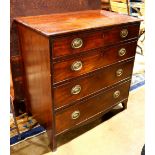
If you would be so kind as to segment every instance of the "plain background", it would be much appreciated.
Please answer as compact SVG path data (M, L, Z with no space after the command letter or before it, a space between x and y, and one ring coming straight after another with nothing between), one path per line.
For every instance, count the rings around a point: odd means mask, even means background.
M9 155L10 153L10 125L9 127L10 119L10 0L0 0L0 144L0 155ZM146 80L145 91L145 130L146 155L155 155L155 88L155 34L155 1L153 0L146 0L145 9L145 24L146 30L145 49L145 72L146 72L145 76Z

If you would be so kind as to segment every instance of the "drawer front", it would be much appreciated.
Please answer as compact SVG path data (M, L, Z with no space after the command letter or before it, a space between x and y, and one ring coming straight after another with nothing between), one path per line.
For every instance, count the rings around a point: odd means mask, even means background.
M139 24L137 25L133 25L121 26L113 27L106 29L95 31L83 32L74 34L69 36L56 38L53 41L53 57L58 57L66 55L69 55L81 52L85 52L85 51L97 48L102 47L113 44L129 39L133 38L138 37L139 31Z
M61 81L73 78L92 71L107 65L109 65L117 62L134 56L135 54L137 43L137 42L133 41L135 42L127 43L123 44L112 47L106 49L100 50L95 50L92 52L91 53L89 52L86 54L81 55L83 56L77 56L73 58L66 60L60 62L54 63L54 83L57 83ZM123 53L124 51L124 55Z
M91 94L104 88L111 85L116 83L123 79L130 77L132 73L132 70L134 61L132 58L132 60L125 62L115 64L117 65L112 65L110 66L97 71L92 74L91 74L86 77L84 77L77 79L74 81L67 83L66 83L55 88L54 89L54 93L55 107L56 109L61 107L66 106L73 102Z
M88 99L88 100L82 102L74 105L62 111L60 111L57 113L56 114L56 132L57 134L62 132L77 125L81 122L83 122L93 116L108 109L118 103L129 96L128 95L130 85L130 81L129 81L118 85L118 86L104 92L103 93Z

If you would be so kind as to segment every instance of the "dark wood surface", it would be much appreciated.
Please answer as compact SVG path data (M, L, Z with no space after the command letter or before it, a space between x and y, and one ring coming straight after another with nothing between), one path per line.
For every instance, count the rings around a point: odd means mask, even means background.
M13 22L13 19L17 17L26 16L32 16L49 14L62 13L67 12L84 10L93 9L100 9L100 0L94 0L96 1L88 0L20 0L20 2L16 0L11 0L10 3L10 10L11 28L11 56L19 55L19 48L17 31L16 27Z
M103 47L114 44L130 39L137 38L139 33L139 24L135 25L124 25L114 27L110 27L107 29L101 29L97 31L89 31L81 33L76 33L63 37L61 37L54 39L53 51L53 55L54 57L58 57L71 54L74 54L86 51L91 49ZM76 38L81 38L83 41L83 45L82 47L77 49L73 49L71 45L72 41ZM126 29L128 30L128 34L127 37L123 38L121 38L120 33L122 29ZM108 24L109 23L105 20L102 21Z
M24 93L23 80L22 65L21 67L22 61L22 60L21 56L12 56L11 59L11 67L10 65L12 72L12 76L13 84L14 94L16 99L20 100L24 99Z
M85 52L80 55L72 55L72 57L70 58L65 59L56 61L54 64L54 83L58 83L65 80L74 78L87 73L111 64L133 57L135 54L137 43L136 41L131 41L133 42L129 42L117 45L112 47L113 46L111 46L107 48L103 48ZM71 68L72 64L77 61L81 61L83 66L82 66L81 70L77 71L73 71ZM126 54L123 56L119 56L119 54L118 53L121 48L125 48L126 50Z
M51 0L20 0L20 2L19 2L16 0L12 0L10 1L11 9L11 17L24 16L33 16L46 14L57 13L67 12L84 10L93 9L100 9L100 0L94 0L96 1L88 0Z
M40 35L35 32L20 25L18 25L21 49L22 53L21 54L22 56L25 75L25 89L27 102L26 104L28 108L28 109L33 115L35 119L39 121L39 123L45 127L48 131L47 132L51 135L53 113L52 112L52 98L51 93L52 89L51 88L50 59L49 43L48 38L45 37Z
M101 0L101 9L111 11L111 9L110 0Z
M57 147L56 136L79 125L97 117L102 113L111 109L120 102L122 102L125 110L126 109L130 83L136 47L136 43L139 30L140 20L134 18L102 11L104 15L98 14L101 11L97 11L88 11L73 13L39 16L35 17L18 18L17 24L19 33L22 57L25 75L25 89L27 97L27 105L34 116L47 130L49 135L52 150L54 151ZM80 59L83 63L84 70L80 73L71 72L70 65ZM71 41L80 36L84 42L84 46L77 50L71 49ZM71 89L76 85L80 85L82 89L80 93L76 95L71 95ZM75 110L80 110L80 117L77 119L71 119L71 115ZM120 31L123 29L128 29L128 35L124 38L120 38ZM126 54L123 56L118 56L118 52L121 48L126 48ZM117 99L113 97L114 92L119 90L121 94ZM117 69L123 69L123 74L120 76L116 76ZM79 17L81 21L80 24L78 20L74 20L75 17ZM56 26L59 29L51 29ZM93 23L98 19L95 26ZM62 27L62 20L64 23L64 27ZM78 24L80 28L75 28ZM87 27L89 22L90 27ZM61 20L60 24L58 21Z
M47 36L48 36L67 33L72 32L85 30L90 29L95 29L101 27L106 27L118 25L123 24L132 23L136 22L141 21L140 19L133 17L125 15L119 15L119 17L117 13L115 13L103 10L88 10L86 11L72 12L68 13L56 14L47 15L39 16L35 16L35 19L33 16L29 17L21 17L14 19L18 22Z
M55 103L54 101L55 108L59 108L65 106L66 106L75 101L80 100L84 97L88 96L88 95L105 88L106 87L110 86L126 78L131 77L132 73L133 65L134 60L133 59L129 61L116 64L110 66L94 72L86 77L78 78L77 80L77 78L73 81L69 82L59 86L54 89L54 95ZM77 86L75 85L79 85L81 86L81 90L79 94L71 94L71 91L74 86ZM121 76L117 76L116 73L118 69L122 69L123 70L123 74Z
M61 13L71 11L76 11L92 9L99 9L101 8L100 4L100 0L94 0L96 1L88 0L19 0L21 1L14 0L10 0L10 18L11 22L10 29L11 29L10 34L10 48L11 62L12 74L14 87L15 99L19 101L24 99L24 95L23 76L23 72L21 68L21 58L19 44L19 40L16 26L13 21L13 18L21 16L31 16L47 14Z
M128 97L129 89L130 85L130 81L119 85L118 86L106 91L103 93L101 93L101 94L91 98L78 104L76 104L56 114L56 132L57 134L67 130L72 127L79 124L79 123L84 121L90 118L91 117L93 117L99 113L103 111L108 109L117 103L118 103L122 100ZM80 111L80 115L79 118L73 120L71 116L74 111L78 111L76 110ZM119 97L114 99L113 94L116 90L117 91L118 89L121 93Z

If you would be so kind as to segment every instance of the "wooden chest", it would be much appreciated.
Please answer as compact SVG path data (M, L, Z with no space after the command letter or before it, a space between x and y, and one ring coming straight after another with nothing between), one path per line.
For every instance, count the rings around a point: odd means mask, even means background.
M140 21L139 19L128 16L101 10L89 10L87 11L83 11L71 13L25 17L20 17L15 19L19 34L22 58L25 75L25 92L27 104L27 108L39 122L42 125L46 128L51 143L51 147L54 152L57 146L56 140L57 136L76 127L87 123L101 116L112 109L116 104L122 103L125 110L127 107L127 103L135 54L139 30Z

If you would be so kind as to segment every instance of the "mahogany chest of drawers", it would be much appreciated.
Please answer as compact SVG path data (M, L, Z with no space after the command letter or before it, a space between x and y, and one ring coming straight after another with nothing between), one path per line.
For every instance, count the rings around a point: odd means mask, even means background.
M26 102L28 111L32 113L39 123L45 127L49 136L52 150L55 150L57 146L56 142L57 136L68 131L91 121L109 111L115 106L120 103L122 103L125 110L127 107L127 103L135 54L139 30L140 20L136 18L128 16L101 10L87 10L89 11L84 11L60 14L23 17L15 18L19 34L21 51L25 78L25 88Z

